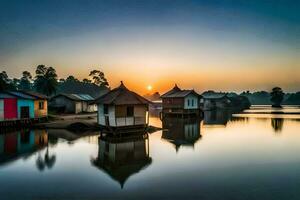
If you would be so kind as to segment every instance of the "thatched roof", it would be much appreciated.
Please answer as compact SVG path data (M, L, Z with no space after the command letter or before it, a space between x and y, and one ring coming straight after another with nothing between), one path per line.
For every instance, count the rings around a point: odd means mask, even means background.
M96 103L99 104L119 105L137 105L141 104L146 105L150 103L152 103L146 99L138 94L132 91L128 90L125 86L121 80L121 82L120 86L110 91L96 100Z

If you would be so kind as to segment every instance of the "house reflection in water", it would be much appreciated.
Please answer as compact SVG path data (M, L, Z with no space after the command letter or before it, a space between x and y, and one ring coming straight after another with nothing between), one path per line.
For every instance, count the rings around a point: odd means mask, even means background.
M92 164L107 173L113 179L120 183L121 188L123 188L126 181L130 176L138 172L151 164L152 160L149 155L149 139L148 134L143 134L139 135L129 136L118 138L106 135L99 136L99 143L98 156L96 159L92 159Z
M206 125L219 125L226 126L227 122L230 120L232 115L230 110L226 109L216 109L218 110L204 111L204 115L203 124Z
M280 133L282 131L284 120L283 118L272 118L271 120L271 124L273 129L275 133Z
M46 131L44 130L23 130L21 131L4 134L0 134L0 166L3 165L7 164L20 158L25 158L29 156L33 153L47 146L48 142L48 135Z
M162 134L162 138L174 144L177 153L181 146L189 146L194 147L194 144L201 138L200 129L200 118L178 118L165 117L162 121L163 130Z

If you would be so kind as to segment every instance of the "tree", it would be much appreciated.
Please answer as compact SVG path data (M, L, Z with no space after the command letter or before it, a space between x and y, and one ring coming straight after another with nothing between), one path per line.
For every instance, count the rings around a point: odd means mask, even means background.
M44 94L49 96L55 93L56 92L57 80L57 75L55 69L51 67L47 67L44 65L38 65L36 69L36 78L35 76L34 86L36 90L37 91Z
M92 70L89 75L92 79L93 81L91 82L99 86L104 86L108 87L109 85L107 79L105 77L104 73L99 70Z
M77 82L78 81L79 83L79 80L73 76L71 75L67 77L65 81L73 81Z
M279 87L275 87L274 89L273 87L271 94L270 92L271 98L270 100L273 102L273 105L271 106L276 107L281 107L281 102L282 102L284 98L284 94L281 88Z
M10 79L9 78L6 72L4 71L3 70L0 74L0 91L3 90L1 91L6 90L14 90L17 88L14 85L12 80Z
M82 82L86 84L90 84L92 81L88 79L85 78L85 80L84 78Z
M32 89L32 85L31 80L32 82L32 75L29 73L31 72L25 71L22 74L22 76L19 82L18 87L19 89L26 90L30 90Z
M66 80L62 78L60 78L58 82L60 83L64 83Z
M20 79L14 78L13 79L11 82L12 86L14 89L18 89L20 84Z

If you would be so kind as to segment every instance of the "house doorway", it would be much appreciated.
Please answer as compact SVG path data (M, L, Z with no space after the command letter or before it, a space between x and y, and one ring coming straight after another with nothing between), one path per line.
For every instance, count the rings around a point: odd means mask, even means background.
M29 106L22 106L20 110L21 110L20 116L22 119L27 118L29 118Z

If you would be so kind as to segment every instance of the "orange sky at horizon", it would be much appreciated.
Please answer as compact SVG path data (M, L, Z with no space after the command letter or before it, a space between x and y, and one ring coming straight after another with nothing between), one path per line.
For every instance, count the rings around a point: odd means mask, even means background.
M113 37L116 32L112 30L112 38L108 39L99 38L97 33L93 33L41 42L27 47L1 60L1 66L8 66L4 69L10 77L20 77L23 70L29 70L33 75L37 65L42 64L56 68L59 79L72 75L81 80L88 77L90 71L94 69L102 70L112 88L117 87L121 80L131 89L142 95L148 93L147 86L152 85L152 92L164 93L173 87L176 82L182 89L194 89L200 93L207 90L240 92L248 90L253 91L265 90L269 91L275 86L282 87L284 91L294 92L299 91L300 81L299 77L300 71L300 63L297 52L288 46L277 43L270 44L255 38L256 43L228 38L218 42L204 33L196 38L180 32L170 34L154 32L150 37L148 32L137 33L131 32L120 38Z

